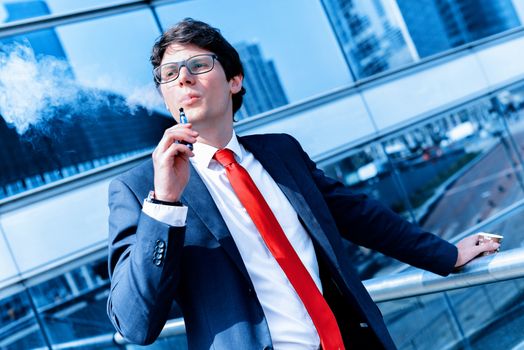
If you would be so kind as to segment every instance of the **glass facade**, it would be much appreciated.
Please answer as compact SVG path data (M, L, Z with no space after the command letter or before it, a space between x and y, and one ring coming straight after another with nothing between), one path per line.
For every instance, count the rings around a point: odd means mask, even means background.
M517 335L524 326L523 308L524 302L522 292L524 280L518 279L449 292L433 294L419 297L387 302L379 304L387 325L398 348L414 350L431 349L512 349L517 347L523 339Z
M79 218L69 218L62 225L47 225L45 209L34 216L33 207L27 208L28 213L2 211L2 205L29 191L78 175L95 173L118 162L151 152L165 129L173 124L154 85L149 60L151 45L164 29L188 16L205 21L218 28L238 50L244 64L246 93L243 108L235 115L239 129L253 124L252 131L290 132L303 141L304 147L328 175L339 180L354 191L364 193L387 204L392 210L449 240L465 230L495 216L524 197L524 86L518 65L503 60L519 54L521 33L469 51L464 45L520 26L524 8L518 0L127 1L7 0L0 3L0 349L46 349L115 332L104 311L109 285L105 259L99 253L84 257L83 264L59 270L44 268L53 264L54 247L82 230L68 231L69 220L86 223L99 218L99 212L77 214ZM507 325L521 330L522 280L387 303L380 306L400 349L461 348L469 342L473 348L489 347L500 331L485 333L486 325ZM348 251L363 279L389 273L399 268L389 257L347 243ZM484 229L504 234L504 250L522 246L522 216L515 215ZM150 349L188 348L183 335L158 341ZM37 257L27 253L26 241L42 245L43 253ZM473 292L474 299L490 310L476 310L465 295ZM427 325L415 321L423 312ZM26 219L29 212L43 224ZM25 277L29 271L40 269L43 272ZM59 18L74 13L74 21ZM106 197L96 195L105 208Z
M522 151L524 147L521 135L522 104L518 102L522 95L522 86L517 86L511 91L505 91L496 96L483 98L418 123L351 150L334 163L323 162L323 170L330 176L337 179L356 192L362 192L388 205L393 210L427 230L448 240L524 198ZM393 267L392 260L360 247L361 253L376 256L371 261L376 260L374 274L383 267L387 271ZM520 233L501 228L494 231L503 232L510 238L505 244L507 249L519 247ZM370 278L374 275L366 272L360 278Z

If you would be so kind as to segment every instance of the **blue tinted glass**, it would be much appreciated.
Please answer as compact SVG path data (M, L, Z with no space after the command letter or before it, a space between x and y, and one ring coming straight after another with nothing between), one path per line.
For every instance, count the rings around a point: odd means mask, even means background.
M40 0L7 0L0 2L0 23L7 23L32 18L36 18L42 16L55 15L59 15L74 11L88 10L88 9L124 3L129 2L129 0L48 0L44 1Z
M0 348L17 350L39 348L45 345L43 339L41 330L38 326L26 292L24 291L18 293L9 295L4 294L0 295Z
M89 170L152 148L171 121L155 110L156 106L164 106L154 86L149 59L152 44L160 32L150 10L141 10L22 34L11 37L0 38L0 116L0 141L1 145L0 198L8 197L32 188Z
M416 57L416 51L407 37L407 32L395 1L374 0L364 1L323 0L326 11L347 60L351 65L355 75L359 78L363 78L390 69L411 63Z

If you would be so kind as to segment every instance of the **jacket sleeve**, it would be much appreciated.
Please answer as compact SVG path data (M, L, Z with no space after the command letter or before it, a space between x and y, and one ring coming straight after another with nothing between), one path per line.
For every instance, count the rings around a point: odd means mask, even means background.
M458 249L452 244L431 233L425 231L401 217L379 202L363 194L355 194L341 183L325 175L302 149L296 140L295 141L314 181L322 194L342 236L356 244L364 246L409 264L444 276L452 272L457 259Z
M167 320L179 278L180 253L184 242L185 227L173 227L155 220L142 212L142 202L123 181L117 179L112 181L109 187L109 256L108 261L111 284L107 307L109 318L120 334L129 341L139 344L149 344L155 341Z

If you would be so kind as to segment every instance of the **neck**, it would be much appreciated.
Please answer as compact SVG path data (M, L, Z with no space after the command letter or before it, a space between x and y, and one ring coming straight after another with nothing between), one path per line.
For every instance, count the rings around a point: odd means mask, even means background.
M197 141L206 144L210 145L219 149L223 148L228 144L231 139L233 131L232 122L226 126L221 128L211 127L208 129L203 129L205 130L200 129L198 130L199 134Z

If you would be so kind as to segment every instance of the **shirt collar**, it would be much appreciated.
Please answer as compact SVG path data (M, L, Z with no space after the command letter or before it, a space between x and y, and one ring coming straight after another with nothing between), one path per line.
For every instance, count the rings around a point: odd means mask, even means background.
M191 158L191 162L197 167L202 168L208 168L211 162L216 162L212 159L218 148L204 143L196 142L193 146L194 157ZM241 162L243 158L243 151L236 134L233 130L231 138L227 145L223 148L230 149L234 153L238 161Z

